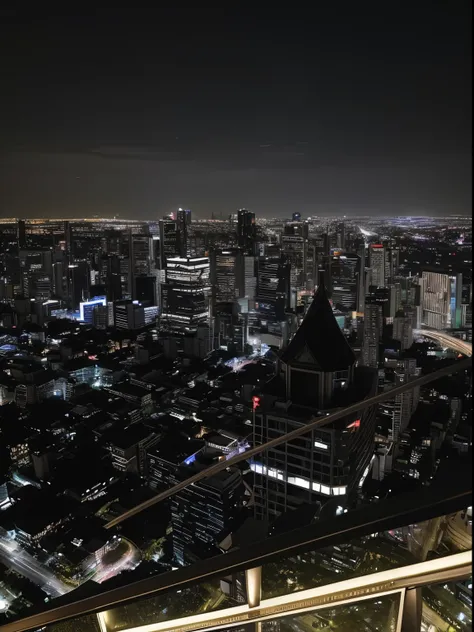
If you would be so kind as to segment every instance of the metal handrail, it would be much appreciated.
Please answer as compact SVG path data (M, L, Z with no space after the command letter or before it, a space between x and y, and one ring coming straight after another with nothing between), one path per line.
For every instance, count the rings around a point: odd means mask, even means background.
M65 603L75 592L53 600L52 608L0 626L0 632L22 632L50 624L54 622L108 609L141 598L194 584L200 581L248 569L291 553L323 548L376 532L411 524L458 511L472 504L472 489L470 485L455 492L443 490L442 486L434 485L414 494L408 494L341 515L329 521L324 521L250 545L244 551L236 550L181 569L121 586L106 592L81 598L70 603ZM127 512L107 525L109 528L136 514L154 504L171 496L193 483L213 475L264 450L305 434L314 428L326 425L351 414L390 399L399 394L434 381L442 377L471 368L471 359L466 359L378 395L352 405L322 418L316 418L304 426L228 460L217 464L182 482Z
M314 418L300 427L260 445L254 447L225 461L221 461L201 471L168 489L143 502L110 521L104 526L108 529L116 526L125 520L172 496L191 485L210 477L232 466L242 462L268 449L276 447L306 434L314 429L323 427L351 414L357 412L361 412L370 407L392 399L396 396L412 389L426 385L442 377L471 368L472 360L467 358L453 364L389 390L336 411L326 416Z
M470 478L460 479L460 485L466 480L466 487L455 492L447 491L443 485L436 485L414 493L406 494L313 524L251 544L244 549L238 549L186 567L132 583L102 593L84 597L69 603L63 603L75 593L56 598L49 609L0 626L0 632L26 632L61 620L74 618L90 613L103 611L139 599L162 594L215 578L242 571L298 553L326 548L379 532L401 527L457 512L472 504L472 490Z

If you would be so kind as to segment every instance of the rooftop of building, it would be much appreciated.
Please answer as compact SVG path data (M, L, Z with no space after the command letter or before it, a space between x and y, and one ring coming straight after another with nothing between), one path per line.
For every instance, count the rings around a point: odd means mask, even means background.
M128 449L136 445L150 436L153 435L153 431L148 427L141 423L135 423L122 430L112 430L107 434L106 438L109 444L120 449Z
M312 302L304 319L291 341L281 355L281 360L286 364L296 364L300 363L313 366L315 371L332 372L346 370L355 363L355 356L336 320L329 300L324 281L318 287Z

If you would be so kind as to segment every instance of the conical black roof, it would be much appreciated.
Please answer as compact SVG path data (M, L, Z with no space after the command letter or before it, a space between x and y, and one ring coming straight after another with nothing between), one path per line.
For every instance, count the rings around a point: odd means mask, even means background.
M329 301L324 283L321 283L318 287L310 307L303 321L290 343L281 356L282 361L287 364L298 363L314 365L315 370L327 372L346 370L355 363L355 356L335 318Z

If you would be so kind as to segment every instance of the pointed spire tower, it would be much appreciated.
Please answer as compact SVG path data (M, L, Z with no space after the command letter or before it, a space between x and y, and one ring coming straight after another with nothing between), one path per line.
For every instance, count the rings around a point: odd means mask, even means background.
M322 409L332 405L337 405L337 391L348 388L353 381L355 360L355 356L335 318L327 294L326 288L322 277L311 305L302 323L286 349L282 353L281 359L282 367L285 377L287 398L297 405L316 407Z

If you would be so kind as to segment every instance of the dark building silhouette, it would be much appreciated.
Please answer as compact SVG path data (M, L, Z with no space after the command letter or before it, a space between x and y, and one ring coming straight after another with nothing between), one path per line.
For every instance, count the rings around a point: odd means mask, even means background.
M315 417L324 416L336 408L347 406L374 395L377 387L377 372L371 369L355 367L355 356L336 322L324 285L322 281L304 320L280 358L276 376L264 387L255 416L255 444L261 444L306 424ZM280 514L308 503L314 505L315 513L322 504L337 496L340 505L348 503L369 468L374 448L375 424L375 409L369 408L363 412L350 415L328 426L322 427L275 449L267 450L251 464L255 477L255 516L260 519L272 519Z

